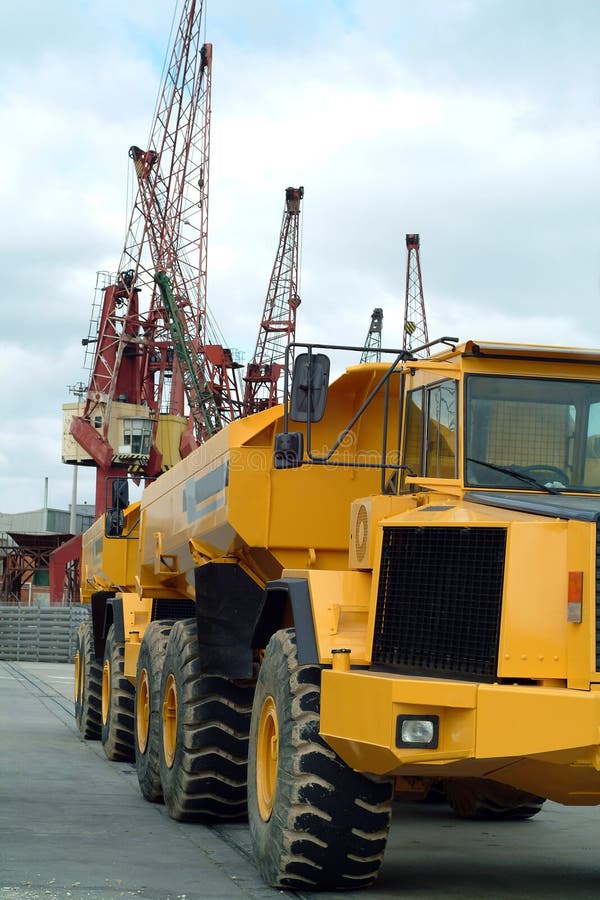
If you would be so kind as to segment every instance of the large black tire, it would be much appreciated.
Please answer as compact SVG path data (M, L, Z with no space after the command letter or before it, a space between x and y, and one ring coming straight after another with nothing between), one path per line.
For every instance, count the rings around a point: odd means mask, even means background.
M291 628L274 634L267 648L257 682L251 723L248 768L248 815L255 862L265 882L273 887L299 889L350 890L366 887L375 881L382 863L391 819L394 780L354 772L319 736L320 670L317 666L299 666L297 659L295 633Z
M247 682L236 682L221 676L200 674L200 655L195 618L175 622L170 635L162 674L161 703L160 776L165 805L170 816L179 821L194 821L211 822L246 818L247 812L247 770L248 736L254 685Z
M87 740L100 740L102 731L101 706L102 676L102 664L95 658L91 622L80 622L77 637L75 659L75 717L78 728L83 738Z
M161 802L163 798L159 765L161 703L161 680L167 645L173 622L158 620L150 623L145 632L141 645L137 665L135 699L135 754L136 770L141 791L144 797L151 802Z
M450 779L443 783L447 800L454 813L461 818L477 820L512 821L528 819L540 812L545 799L518 789L489 780L474 778Z
M102 676L102 742L107 758L113 761L134 761L134 686L124 677L124 643L115 641L114 632L114 625L111 625L106 638Z

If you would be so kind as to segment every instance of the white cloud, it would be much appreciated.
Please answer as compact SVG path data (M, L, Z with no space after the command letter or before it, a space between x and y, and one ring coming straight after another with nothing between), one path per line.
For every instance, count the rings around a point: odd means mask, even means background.
M286 185L305 186L299 339L361 343L375 305L384 307L384 344L401 343L407 232L419 232L430 336L455 332L462 338L600 345L600 328L596 323L600 273L598 80L600 64L594 43L600 23L600 7L587 1L568 8L556 0L494 0L408 3L389 0L255 0L226 0L208 6L207 39L215 42L209 255L209 304L230 346L252 353L279 232ZM4 311L0 366L3 443L0 453L0 511L11 512L40 505L40 483L49 475L51 503L68 506L72 470L60 464L61 404L70 398L66 386L83 379L81 338L87 335L96 270L116 268L125 235L129 145L147 140L171 19L171 7L158 2L103 0L49 4L34 0L26 7L7 10L0 45L0 119L4 136L0 149L0 191L5 227L1 251ZM93 503L93 478L83 472L81 498Z

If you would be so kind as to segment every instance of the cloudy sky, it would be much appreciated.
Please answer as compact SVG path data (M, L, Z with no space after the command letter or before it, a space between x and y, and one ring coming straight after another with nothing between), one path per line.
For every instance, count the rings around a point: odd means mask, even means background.
M301 293L297 339L363 343L374 306L384 308L384 345L401 345L407 232L419 232L429 334L467 338L600 346L600 4L592 0L317 0L207 0L206 39L214 44L208 280L208 303L230 346L251 356L277 243L286 186L304 185ZM82 339L88 332L96 271L116 269L124 241L132 176L127 148L147 141L175 6L166 0L23 0L0 13L0 167L2 303L0 338L0 512L40 509L48 477L50 506L67 509L71 496L71 469L61 464L62 403L74 400L67 387L84 379ZM94 502L92 472L79 477L79 502Z

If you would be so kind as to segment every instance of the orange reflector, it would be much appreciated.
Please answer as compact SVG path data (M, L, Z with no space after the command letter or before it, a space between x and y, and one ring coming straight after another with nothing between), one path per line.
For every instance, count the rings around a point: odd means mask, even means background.
M583 571L570 571L568 574L568 602L578 603L582 603L583 585Z
M583 586L583 571L570 571L568 574L568 604L567 621L577 623L582 623L582 608Z

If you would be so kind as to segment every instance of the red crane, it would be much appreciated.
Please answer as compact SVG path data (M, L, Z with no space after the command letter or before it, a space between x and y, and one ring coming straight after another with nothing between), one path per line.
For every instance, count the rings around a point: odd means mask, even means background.
M405 303L403 342L403 349L410 350L412 345L418 346L428 343L428 335L423 290L419 250L420 246L420 238L418 234L406 234L406 244L408 252L407 263ZM429 349L425 353L429 356Z
M285 192L285 203L277 252L269 283L254 354L246 369L243 412L248 415L273 406L281 401L280 380L285 368L285 352L289 343L295 340L296 314L300 301L298 293L298 270L300 219L300 207L304 192L303 187L296 188L288 187Z
M212 47L201 40L202 0L184 0L181 17L164 77L146 151L131 146L130 150L138 182L118 274L104 289L97 334L83 343L95 342L95 352L83 413L72 418L70 433L89 456L86 464L97 465L96 514L103 512L108 500L105 487L108 477L132 470L140 477L157 475L242 411L232 353L223 347L206 303Z

